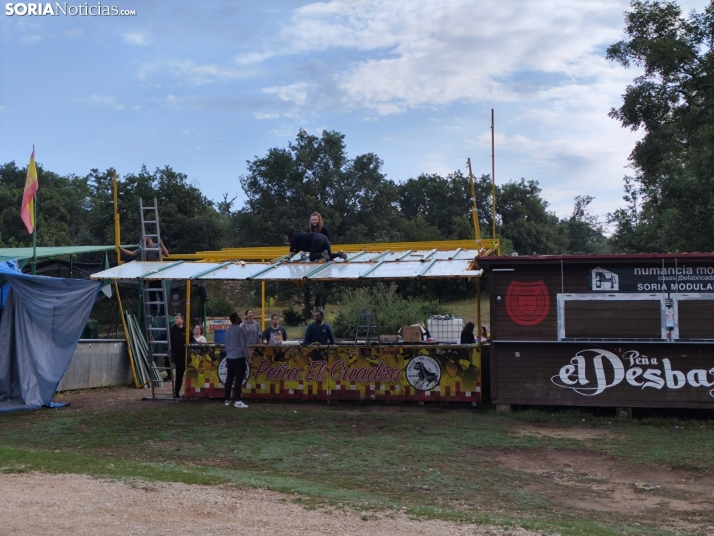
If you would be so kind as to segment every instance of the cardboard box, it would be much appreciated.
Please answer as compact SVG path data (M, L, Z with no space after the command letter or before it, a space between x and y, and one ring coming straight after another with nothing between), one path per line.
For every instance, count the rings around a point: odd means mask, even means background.
M417 343L422 341L422 331L420 326L403 326L400 330L403 342L417 342Z

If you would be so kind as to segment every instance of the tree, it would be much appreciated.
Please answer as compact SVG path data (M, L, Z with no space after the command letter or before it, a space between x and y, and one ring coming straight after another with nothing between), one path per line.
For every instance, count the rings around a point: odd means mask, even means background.
M229 231L230 221L227 217L218 213L211 202L194 186L189 184L186 175L174 171L168 166L150 173L144 166L138 174L130 174L118 180L118 189L122 227L122 238L125 243L139 242L141 234L138 199L142 197L148 204L157 196L163 238L170 250L182 252L217 249L224 247ZM40 186L37 196L37 242L39 246L56 246L114 244L113 190L113 170L100 171L93 169L84 178L71 175L64 177L45 169L38 164L38 179ZM9 247L30 246L32 240L20 218L20 207L27 169L17 167L13 161L0 167L0 245Z
M471 190L468 177L464 176L460 170L443 177L437 174L423 174L398 185L398 201L400 213L404 219L402 226L402 239L407 241L449 239L474 239L474 233L471 212L472 207ZM487 174L475 179L476 198L481 230L484 237L491 237L491 189L490 178Z
M497 215L500 221L499 237L509 240L512 244L514 251L522 255L529 255L535 252L541 254L557 254L566 252L568 244L567 234L563 232L559 219L554 213L548 210L548 202L541 198L540 194L541 190L537 181L522 179L518 182L508 182L497 189Z
M295 141L286 148L271 148L265 156L247 162L248 174L240 179L247 200L242 210L232 216L240 245L278 245L284 242L283 231L289 225L299 229L306 229L312 211L320 212L330 232L330 238L333 243L348 242L387 241L395 237L395 222L398 216L395 205L397 187L382 174L382 161L371 152L352 159L348 158L343 134L324 130L319 138L300 129Z
M573 212L570 218L564 220L563 223L567 230L568 240L568 253L573 254L604 253L609 252L609 248L608 241L603 232L603 228L597 216L590 213L587 209L594 197L587 195L576 196Z
M219 249L225 245L230 229L230 220L217 211L212 203L194 186L189 183L186 175L175 171L170 167L156 168L153 173L143 166L138 174L127 174L118 181L119 208L122 230L122 242L127 243L138 242L142 234L139 211L139 197L143 199L144 204L152 204L155 196L158 202L162 240L170 251L186 253ZM90 186L91 194L89 201L92 215L90 219L91 233L101 243L113 243L113 173L111 169L101 173L94 168L86 178Z
M610 112L610 116L627 128L645 133L629 156L636 173L626 181L626 201L637 204L637 212L633 212L633 205L609 215L615 226L616 243L629 250L650 251L693 250L714 251L714 86L710 83L714 70L714 2L710 2L702 13L693 12L686 18L677 4L670 1L646 1L634 0L625 16L625 32L628 38L609 46L606 57L626 67L637 66L643 71L624 92L622 106Z
M89 191L85 180L74 176L62 177L43 168L41 164L37 164L38 180L40 188L37 194L37 210L36 214L37 242L38 246L53 246L72 245L82 233L88 212L86 201ZM14 161L0 167L0 226L2 230L0 244L6 247L15 247L30 246L32 242L32 235L28 233L20 217L21 202L28 168L18 168Z

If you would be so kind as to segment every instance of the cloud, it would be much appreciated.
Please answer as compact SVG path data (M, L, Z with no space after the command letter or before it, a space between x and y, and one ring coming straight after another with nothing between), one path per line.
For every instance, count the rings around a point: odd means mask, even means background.
M248 65L283 56L327 54L344 49L357 56L365 56L333 67L331 75L334 92L340 94L339 102L330 99L326 104L365 110L381 116L402 113L410 109L464 102L512 102L567 82L571 78L609 76L620 69L604 63L602 47L620 38L621 11L628 6L624 0L606 0L584 3L580 0L546 0L537 3L507 0L485 7L476 0L428 0L410 3L385 3L380 0L336 0L331 2L315 3L296 9L277 35L261 50L237 57L238 64ZM302 106L325 105L322 85L327 81L319 80L302 99ZM539 76L521 76L524 72Z
M253 76L254 72L249 69L241 69L234 67L216 64L203 64L188 60L170 60L144 63L139 68L136 75L141 79L145 79L155 73L162 71L166 71L174 77L180 79L184 84L196 86L218 82L222 82L247 78Z
M150 41L148 35L144 33L140 32L131 32L123 34L124 41L128 43L133 45L142 46L148 45Z
M89 98L89 102L95 105L104 106L110 107L116 110L122 110L126 107L122 104L117 102L115 97L111 96L105 96L93 94Z
M302 106L307 101L308 93L308 84L304 82L300 82L292 84L263 88L262 92L266 94L271 94L276 96L283 101L292 103L298 106Z
M43 35L34 34L32 35L27 35L22 38L22 42L26 44L33 44L43 40Z
M256 53L242 56L243 61L291 61L294 77L262 90L282 103L291 102L291 113L343 112L385 121L414 112L437 115L452 108L471 112L494 106L497 110L497 151L500 155L501 180L538 179L554 209L563 216L571 211L573 196L586 193L596 196L594 210L609 211L619 202L622 176L627 173L627 156L640 135L622 129L607 114L611 107L619 106L622 92L640 70L623 68L605 60L604 48L622 38L622 14L628 7L628 0L601 0L595 3L578 0L544 0L537 2L506 0L486 5L476 0L425 1L396 4L374 0L318 2L296 9L281 31ZM451 128L441 127L448 139L457 142L460 135L468 146L490 153L490 132L475 136L472 125L461 134L456 123ZM441 160L438 142L433 153L424 152L420 160L431 169L448 168L448 156ZM312 73L307 64L321 57L330 65L330 73Z

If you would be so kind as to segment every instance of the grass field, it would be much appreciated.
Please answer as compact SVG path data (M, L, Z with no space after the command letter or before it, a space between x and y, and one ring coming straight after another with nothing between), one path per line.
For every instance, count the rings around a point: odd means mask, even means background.
M562 534L714 534L714 421L664 417L627 421L575 411L529 410L500 415L490 409L344 404L337 405L253 402L249 410L241 411L208 401L167 404L138 401L137 391L121 388L69 395L70 408L0 414L0 470L4 472L44 471L203 484L231 483L244 487L262 487L291 494L289 498L308 508L354 508L364 512L389 510L438 519L515 526Z

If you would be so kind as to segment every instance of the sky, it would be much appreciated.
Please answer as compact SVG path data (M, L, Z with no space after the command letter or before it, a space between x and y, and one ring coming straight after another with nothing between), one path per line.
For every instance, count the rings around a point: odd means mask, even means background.
M89 16L64 14L37 16L9 14L3 1L0 27L0 161L26 166L34 143L38 163L59 174L85 175L91 169L116 168L119 175L168 165L187 176L209 199L220 200L225 192L244 201L238 178L246 173L246 162L293 141L300 127L318 136L325 129L343 133L350 158L372 151L383 160L386 177L399 183L422 173L446 174L465 169L469 157L476 175L491 172L490 114L495 109L496 182L537 179L552 210L562 217L570 215L575 195L594 195L593 212L603 215L622 205L622 178L629 173L628 156L641 133L628 131L607 116L638 72L605 60L606 47L623 38L623 12L628 9L628 0L448 0L222 1L109 0L105 2L67 2L66 6L103 6L136 11L134 16ZM685 11L704 8L705 0L680 0Z

